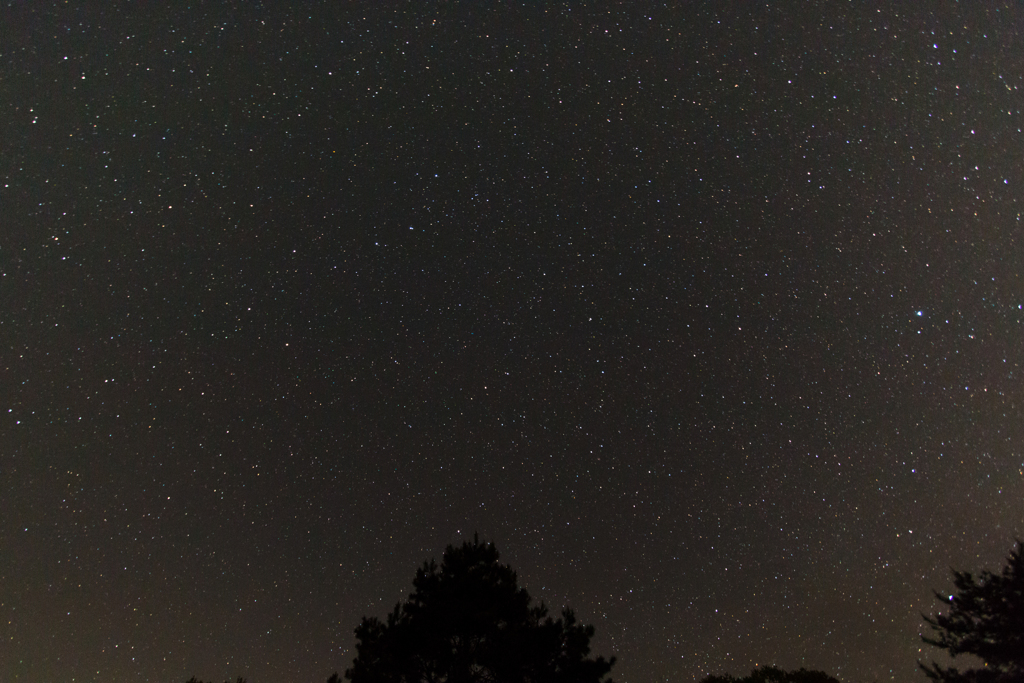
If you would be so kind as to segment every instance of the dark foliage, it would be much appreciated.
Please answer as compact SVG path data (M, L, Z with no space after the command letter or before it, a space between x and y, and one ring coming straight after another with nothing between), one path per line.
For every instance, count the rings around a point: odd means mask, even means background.
M206 683L194 676L185 683ZM242 677L238 677L235 683L247 683L246 679ZM225 681L224 683L231 683L230 679Z
M962 672L955 668L944 668L933 662L931 666L920 664L928 677L946 683L1024 683L1024 543L1018 540L1001 573L997 575L985 570L976 578L969 572L953 570L955 594L948 596L935 592L936 598L948 609L947 613L924 618L934 631L931 637L921 636L925 643L944 649L953 658L963 654L974 655L982 660L983 667Z
M775 667L760 667L753 670L747 677L739 678L726 674L718 676L712 675L702 679L701 683L839 683L837 679L823 672L815 670L800 669L795 671L785 671Z
M419 569L413 582L415 590L404 604L398 604L385 621L364 617L357 629L357 655L351 668L344 675L354 683L515 683L598 683L608 674L616 660L588 659L594 627L578 624L572 610L564 610L560 619L551 619L544 604L532 605L529 594L517 585L517 577L510 567L498 563L499 554L492 544L481 544L475 536L473 542L446 549L440 568L432 560Z

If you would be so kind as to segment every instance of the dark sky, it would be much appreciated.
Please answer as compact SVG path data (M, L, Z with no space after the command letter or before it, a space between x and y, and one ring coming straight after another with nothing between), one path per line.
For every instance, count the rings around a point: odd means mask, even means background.
M350 665L359 617L384 614L409 592L416 566L476 532L495 543L531 594L596 625L595 652L618 655L617 682L680 681L767 664L822 669L847 681L919 681L921 611L933 612L930 590L951 588L949 568L997 568L1024 527L1024 8L1017 2L860 3L135 2L7 2L0 12L0 671L3 681L179 681L243 675L252 683L315 682Z

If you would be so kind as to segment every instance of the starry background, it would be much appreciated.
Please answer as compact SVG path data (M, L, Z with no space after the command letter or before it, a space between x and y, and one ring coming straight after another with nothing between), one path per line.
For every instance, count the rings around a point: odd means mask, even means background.
M409 591L416 566L476 532L495 542L531 594L556 608L567 603L596 628L595 652L618 655L616 681L681 681L768 664L823 669L847 681L919 681L921 611L933 612L930 589L950 587L949 568L997 568L1024 527L1024 243L1022 239L1024 10L1018 2L816 3L143 2L5 3L0 49L0 678L13 681L166 681L246 675L252 683L322 680L350 665L359 617L384 614Z

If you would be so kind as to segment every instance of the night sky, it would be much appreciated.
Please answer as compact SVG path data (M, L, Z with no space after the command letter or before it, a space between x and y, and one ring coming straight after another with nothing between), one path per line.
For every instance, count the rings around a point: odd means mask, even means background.
M416 566L475 533L495 543L529 592L557 610L565 603L596 628L595 654L617 655L616 682L691 681L710 673L746 674L756 663L821 669L847 682L919 681L921 611L934 612L931 589L951 589L950 568L997 569L1024 528L1024 10L1019 2L850 3L842 2L140 2L5 2L0 14L0 680L177 682L245 675L251 683L317 682L351 665L359 617L384 614L409 592Z

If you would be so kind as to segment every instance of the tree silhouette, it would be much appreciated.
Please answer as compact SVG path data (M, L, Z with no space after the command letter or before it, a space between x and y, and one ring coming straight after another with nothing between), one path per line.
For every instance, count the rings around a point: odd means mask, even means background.
M768 666L753 669L749 676L742 678L737 678L728 674L724 675L711 675L704 678L700 683L839 683L837 679L823 672L815 670L808 670L804 668L794 671L785 671L775 667Z
M977 579L969 572L953 570L955 594L947 596L934 591L935 597L949 609L948 613L924 618L934 632L933 637L921 636L925 643L944 649L953 659L962 654L974 655L983 661L984 667L961 672L955 668L944 668L933 662L931 666L919 664L929 678L948 683L1007 683L1024 681L1024 543L1018 540L1001 573L996 575L984 569Z
M358 655L344 676L354 683L570 683L601 683L616 659L588 658L594 627L578 624L572 610L564 609L560 619L552 619L543 603L531 606L529 593L517 585L517 575L509 566L499 564L499 553L492 544L482 544L475 535L472 543L446 548L440 568L431 560L416 572L414 591L405 603L397 605L385 622L366 616L356 629Z

